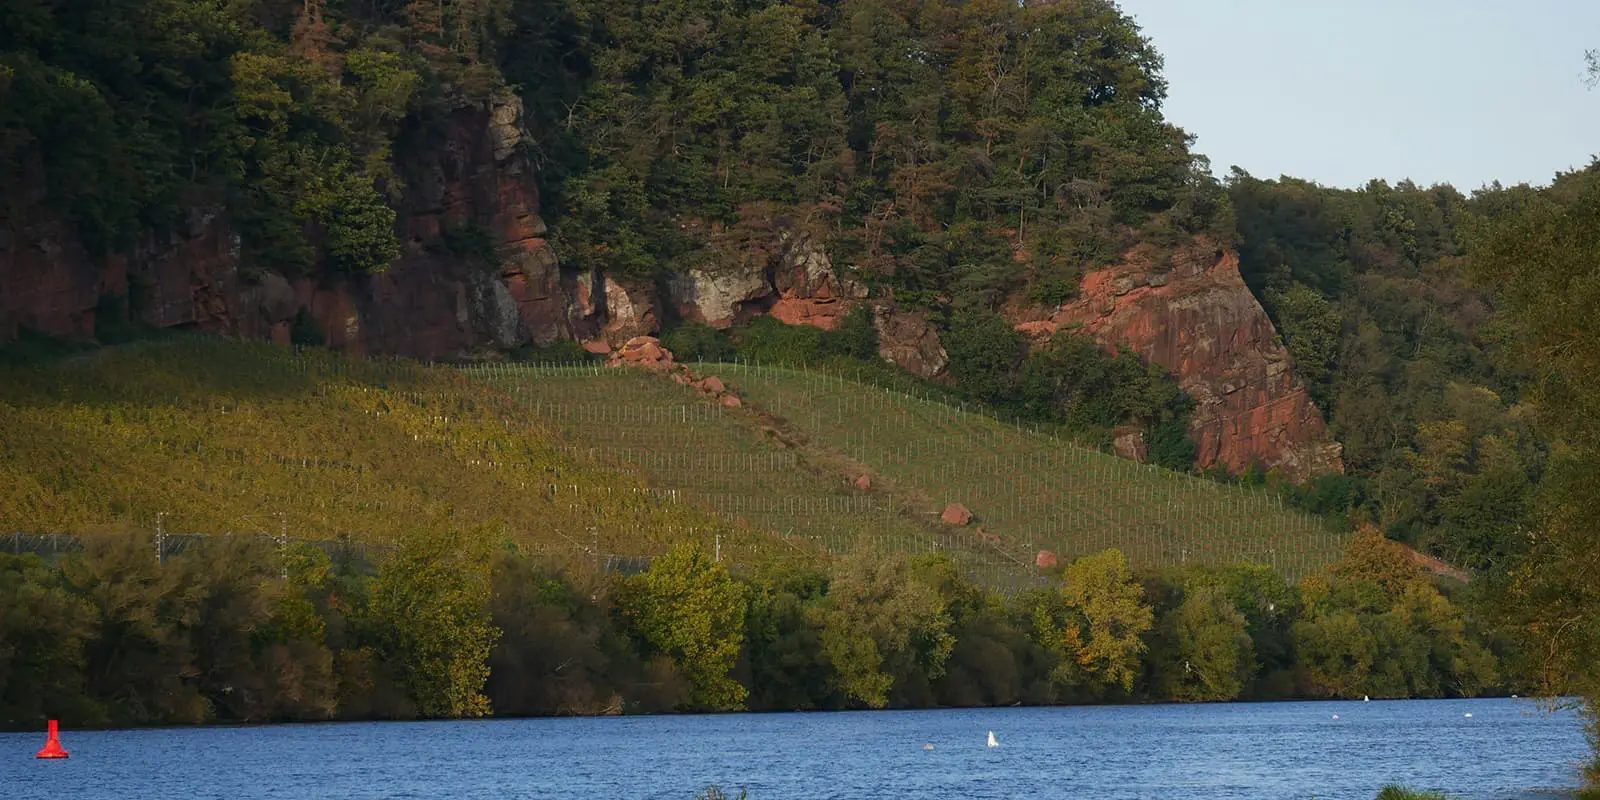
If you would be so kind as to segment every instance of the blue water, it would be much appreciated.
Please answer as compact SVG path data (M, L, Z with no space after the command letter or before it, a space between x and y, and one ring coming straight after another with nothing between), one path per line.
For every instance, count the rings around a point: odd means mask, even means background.
M709 785L749 789L751 800L786 798L1265 798L1359 798L1371 800L1385 783L1399 782L1467 798L1542 797L1577 784L1576 763L1587 755L1579 718L1570 712L1547 714L1529 700L1261 704L513 720L63 732L70 761L35 761L43 734L0 734L0 798L135 800L139 798L664 798L688 800ZM1000 747L985 747L988 730L994 730Z

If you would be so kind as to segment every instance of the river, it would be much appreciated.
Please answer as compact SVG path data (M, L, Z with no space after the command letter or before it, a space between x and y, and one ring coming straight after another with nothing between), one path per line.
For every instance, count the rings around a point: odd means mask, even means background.
M993 709L842 713L584 718L412 723L366 723L62 732L69 761L34 761L43 734L0 734L0 798L119 800L150 798L566 798L662 798L688 800L711 784L749 790L751 800L787 798L1200 798L1355 798L1371 800L1386 782L1442 790L1463 798L1548 797L1578 783L1577 763L1587 755L1580 719L1573 712L1547 713L1531 701L1500 699ZM991 729L1000 746L984 744Z

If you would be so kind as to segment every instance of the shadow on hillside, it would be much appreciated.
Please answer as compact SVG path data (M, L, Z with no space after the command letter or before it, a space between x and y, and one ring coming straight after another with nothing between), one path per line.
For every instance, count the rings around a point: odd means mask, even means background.
M209 334L187 332L167 334L113 346L85 346L28 333L0 351L0 403L34 408L61 404L100 405L180 406L211 402L272 400L305 397L331 382L356 383L388 388L415 385L420 381L416 365L399 361L354 359L324 350L288 348L266 343L240 342Z

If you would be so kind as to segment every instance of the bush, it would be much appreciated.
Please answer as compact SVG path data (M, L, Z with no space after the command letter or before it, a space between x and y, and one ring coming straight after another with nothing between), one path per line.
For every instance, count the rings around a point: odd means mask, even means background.
M679 361L727 362L733 360L737 354L734 344L727 334L702 323L690 322L671 329L663 335L663 342Z
M1422 792L1396 785L1385 786L1378 796L1376 800L1446 800L1446 796L1442 793L1434 792Z
M290 335L291 343L296 345L318 347L322 346L326 343L324 335L321 329L306 307L301 307L297 312L290 325Z
M514 354L514 360L533 363L560 364L581 363L597 360L601 357L584 349L579 343L569 340L558 340L544 346L526 345L518 349Z

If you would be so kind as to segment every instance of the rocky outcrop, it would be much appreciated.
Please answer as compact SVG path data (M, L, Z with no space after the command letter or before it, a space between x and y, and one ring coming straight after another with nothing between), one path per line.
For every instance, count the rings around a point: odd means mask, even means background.
M609 358L608 367L634 366L658 372L679 368L671 351L665 348L657 338L648 336L639 336L626 342Z
M943 376L949 362L948 355L941 342L937 330L925 314L919 311L901 310L890 303L873 307L875 326L879 341L879 354L881 358L919 376L930 378Z
M669 280L669 289L672 299L685 319L700 322L715 328L724 329L758 315L771 304L767 302L775 292L762 265L745 263L735 266L721 266L713 268L694 268Z
M782 322L793 325L805 324L828 330L836 329L858 301L867 297L867 287L856 280L841 279L820 243L808 232L786 231L780 235L780 250L775 267L773 280L777 298L767 313Z
M1142 430L1119 430L1114 432L1113 449L1116 454L1124 458L1140 463L1145 463L1148 459L1148 448Z
M563 270L544 237L535 176L520 152L520 104L511 96L489 107L458 108L445 128L396 157L407 190L398 210L397 232L402 244L402 255L381 275L286 276L241 254L240 238L220 207L192 198L186 223L167 233L147 235L121 255L93 258L79 243L77 234L35 198L11 205L0 231L0 342L24 327L59 336L91 337L103 296L123 296L134 313L150 326L206 329L251 338L288 341L294 317L306 312L327 344L358 353L390 353L429 359L597 335L609 324L618 338L655 324L632 303L608 297L603 309L585 314L576 301L576 275ZM486 239L493 253L467 257L444 248L449 233L464 231ZM40 186L23 174L18 186Z
M1167 367L1197 403L1191 434L1197 445L1196 465L1203 469L1219 465L1238 472L1257 462L1297 480L1322 473L1342 471L1339 445L1331 440L1321 413L1291 369L1289 356L1266 314L1241 279L1236 255L1199 241L1158 266L1147 249L1135 249L1119 266L1090 273L1083 278L1080 298L1017 326L1038 338L1062 328L1080 328L1108 347L1126 345L1149 361Z

